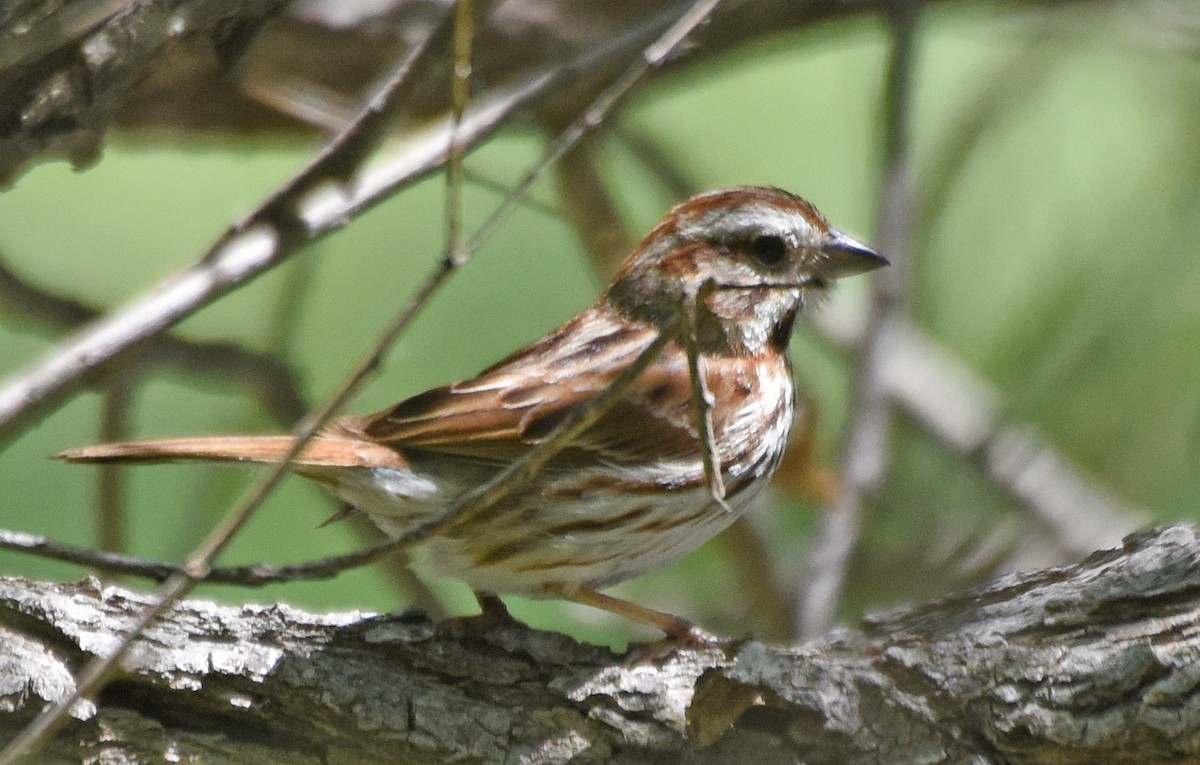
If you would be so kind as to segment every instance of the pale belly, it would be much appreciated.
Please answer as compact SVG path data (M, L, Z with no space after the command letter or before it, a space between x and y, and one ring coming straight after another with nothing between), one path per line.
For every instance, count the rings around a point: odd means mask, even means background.
M601 588L650 571L690 552L726 528L744 512L767 482L779 455L770 454L765 463L743 466L752 472L725 471L725 481L732 490L724 505L714 502L706 487L664 488L631 494L599 493L568 500L543 495L554 487L553 479L518 492L474 518L453 525L423 543L437 571L462 580L478 592L543 597L548 586ZM365 469L341 474L335 493L365 512L387 534L400 537L417 526L444 515L460 494L486 480L487 472L464 481L388 469Z
M552 520L542 517L547 513L525 508L530 525L494 523L482 534L475 533L440 536L427 543L434 563L442 571L463 580L477 592L516 593L537 597L545 594L548 586L601 588L645 573L683 556L725 529L742 514L762 485L761 481L756 488L747 487L727 508L715 503L705 489L671 490L653 499L635 496L601 502L576 502L555 504Z

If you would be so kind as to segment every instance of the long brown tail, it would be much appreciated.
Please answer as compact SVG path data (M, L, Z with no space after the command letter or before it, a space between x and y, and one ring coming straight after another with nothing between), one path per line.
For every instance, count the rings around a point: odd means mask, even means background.
M290 435L274 436L221 436L176 438L101 444L68 449L56 455L59 459L80 463L146 463L182 460L200 460L224 462L278 463L288 454L294 441ZM377 467L404 468L408 465L399 453L385 446L365 440L330 436L319 436L311 439L293 463L298 467Z

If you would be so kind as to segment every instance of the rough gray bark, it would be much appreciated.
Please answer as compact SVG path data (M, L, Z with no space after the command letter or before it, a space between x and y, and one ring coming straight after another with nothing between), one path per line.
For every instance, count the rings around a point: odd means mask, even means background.
M179 605L140 641L95 704L75 710L75 718L41 753L45 762L512 762L616 762L765 763L1173 763L1200 760L1200 533L1192 527L1175 526L1130 536L1122 548L1097 553L1078 565L1019 575L944 601L869 618L860 631L841 631L797 648L744 641L726 650L679 651L660 664L628 667L607 650L518 626L493 630L484 639L432 624L421 615L306 614L283 605L231 608L194 600ZM72 685L71 670L111 645L144 598L91 580L64 585L0 578L0 741L8 738L46 703L62 697Z

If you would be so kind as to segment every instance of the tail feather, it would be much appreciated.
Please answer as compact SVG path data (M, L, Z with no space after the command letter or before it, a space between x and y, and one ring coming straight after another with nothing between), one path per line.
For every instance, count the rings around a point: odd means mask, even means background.
M102 444L72 448L57 454L57 458L76 463L145 463L190 460L225 462L280 463L291 449L295 439L287 435L274 436L223 436L174 438ZM309 441L292 463L298 467L386 467L404 469L408 464L398 452L381 444L359 439L330 436L317 436Z

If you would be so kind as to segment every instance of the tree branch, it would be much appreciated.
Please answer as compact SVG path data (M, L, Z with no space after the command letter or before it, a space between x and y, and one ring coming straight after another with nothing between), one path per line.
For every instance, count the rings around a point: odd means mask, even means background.
M139 364L160 366L190 381L201 375L228 383L232 381L242 383L277 425L284 428L290 427L309 410L291 368L278 356L254 351L232 342L189 340L164 332L146 339L133 354L127 354L123 359L132 358ZM32 284L17 274L8 264L4 254L0 251L0 316L27 324L40 333L60 333L77 328L104 315L99 309ZM102 383L109 368L98 367L93 382ZM0 447L6 438L0 434Z
M888 0L886 4L892 46L888 65L884 95L883 170L878 217L877 244L891 263L887 270L870 278L871 300L867 316L863 349L853 383L855 388L843 446L840 487L831 506L822 514L819 532L812 551L809 574L794 617L800 634L809 638L826 632L836 619L852 554L857 546L868 505L885 480L891 460L889 446L893 403L884 385L884 364L893 328L905 315L909 283L914 186L910 170L910 144L913 80L918 45L917 26L924 0Z
M434 625L420 615L307 614L284 605L226 607L195 600L178 604L138 642L111 683L47 744L43 761L175 762L199 757L208 762L644 762L743 763L749 750L757 762L1128 763L1178 763L1200 749L1200 698L1195 691L1200 607L1200 531L1177 525L1129 537L1121 548L1095 554L1078 565L1003 578L989 586L938 602L870 618L859 631L841 631L793 649L748 640L728 649L681 650L660 665L628 667L607 650L516 625L467 636L451 624ZM145 607L146 597L89 580L67 585L6 578L0 584L0 738L12 735L42 707L70 693L72 668L110 649Z
M326 130L341 125L371 84L443 15L450 0L380 3L329 0L292 3L276 0L77 0L66 7L55 0L28 0L9 13L0 12L0 123L11 128L0 133L0 186L10 184L34 161L61 157L78 166L95 161L112 128L126 128L144 135L270 136L312 134L314 125ZM684 9L686 0L650 4L636 0L530 0L510 4L493 23L484 12L478 15L476 82L510 82L521 71L555 69L581 52L631 34L659 31ZM827 20L877 12L879 0L756 0L722 5L681 66L707 61L746 43L812 27ZM574 114L638 53L636 45L588 70L570 86L558 89L538 107L543 114ZM420 123L448 108L448 57L430 69L422 88L404 100L405 115ZM1014 0L1013 8L1069 6L1097 0Z

